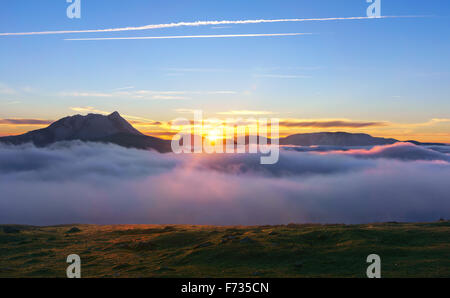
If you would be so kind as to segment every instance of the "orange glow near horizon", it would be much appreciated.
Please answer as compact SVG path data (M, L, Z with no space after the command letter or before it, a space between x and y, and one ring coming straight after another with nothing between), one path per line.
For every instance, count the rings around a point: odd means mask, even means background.
M299 128L280 125L279 130L280 137L284 137L295 134L302 133L333 132L366 133L375 137L392 138L402 141L414 140L422 142L450 143L450 121L437 119L423 124L398 124L392 123L386 126L374 127L352 128L341 128L331 127L325 128L305 127ZM139 123L134 124L134 127L146 135L156 137L167 140L171 140L173 136L180 132L183 127L175 127L180 130L173 129L169 121L165 122L161 121L158 125L153 124ZM0 124L0 136L10 136L23 134L30 131L44 128L49 125L28 124L24 125L8 124ZM213 142L224 138L222 131L225 126L224 124L211 124L205 123L203 127L199 128L202 136Z

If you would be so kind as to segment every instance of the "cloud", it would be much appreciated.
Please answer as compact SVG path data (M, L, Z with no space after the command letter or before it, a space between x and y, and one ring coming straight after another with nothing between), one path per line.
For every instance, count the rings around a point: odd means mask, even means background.
M208 91L205 93L210 94L237 94L237 92L235 91L224 90L221 90L217 91L209 91L208 93Z
M114 40L137 40L160 39L186 39L209 38L227 38L250 37L270 37L291 36L310 35L313 33L278 33L274 34L239 34L217 35L193 35L171 36L150 36L128 37L111 37L105 38L107 37L91 38L81 38L63 39L69 41L91 41Z
M148 121L136 120L129 120L128 122L132 124L144 126L159 126L165 124L162 122L158 121L146 120ZM127 116L124 115L124 117L127 117ZM128 117L129 118L129 115Z
M111 114L110 112L106 111L99 110L93 107L87 106L85 107L70 107L70 109L76 112L85 113L93 113L102 114L104 115Z
M8 105L14 105L22 103L19 101L10 101L8 102L3 102L3 104Z
M172 100L181 100L192 99L189 97L181 96L165 95L154 95L153 98L154 99Z
M77 91L73 92L63 92L59 93L60 96L69 97L125 97L141 99L156 99L171 100L176 99L180 100L187 99L191 98L184 95L228 95L237 94L237 91L225 90L199 91L192 91L176 90L166 91L148 90L144 90L124 91L128 88L119 88L123 90L118 90L111 92L81 92Z
M446 123L450 123L450 119L448 118L434 118L427 122L423 123L414 124L410 124L410 126L432 126L437 124Z
M292 75L274 74L258 74L253 76L256 76L254 77L268 78L285 79L302 79L311 78L311 76L301 75Z
M136 88L133 86L128 86L126 87L122 87L113 89L113 91L120 91L132 89Z
M234 111L222 112L216 113L219 115L232 115L236 116L247 115L247 116L251 115L255 116L256 115L272 115L273 113L274 112L266 111L261 111L243 110L232 110Z
M282 19L270 19L248 20L217 20L207 21L183 22L160 24L154 24L142 26L99 29L81 30L68 30L50 31L28 32L0 33L0 36L14 36L37 35L63 34L76 33L92 33L111 32L136 31L158 29L167 28L188 27L210 26L225 25L231 25L235 24L239 25L248 24L276 23L322 21L329 21L352 20L362 20L375 19L370 17L338 17L336 18L304 18ZM382 16L376 19L391 18L416 18L421 16Z
M151 131L139 130L143 133L147 135L161 138L170 139L175 135L177 134L177 132L165 131L155 131L153 128Z
M232 70L223 69L211 68L164 68L163 70L171 72L227 72Z
M63 92L59 94L61 95L59 96L70 97L112 97L113 95L113 93L109 93L93 92Z
M435 146L430 148L418 146L410 143L395 143L395 144L383 146L376 146L370 149L353 149L345 151L335 151L327 153L328 154L349 155L360 158L384 158L402 160L420 160L443 161L450 162L450 155L440 152L439 149L444 150L450 148L450 146Z
M214 27L211 27L211 29L224 29L233 28L230 26L218 26Z
M370 168L374 166L373 162L368 160L362 161L338 155L325 158L323 156L315 154L302 154L298 152L291 152L287 151L281 154L278 163L268 166L260 164L260 156L255 154L232 154L203 156L192 161L190 166L199 169L212 170L233 175L246 175L272 177L284 177L299 176L310 177L316 175L328 175L358 171Z
M17 93L14 89L2 83L0 83L0 94L13 95Z
M113 145L75 142L56 144L47 148L36 148L30 145L14 146L0 145L0 222L44 225L76 222L102 224L129 223L178 224L279 224L294 222L347 223L361 223L385 221L430 221L450 217L449 185L450 163L443 161L385 159L379 154L370 159L340 154L321 154L282 151L279 165L261 166L256 155L183 155L165 154L124 148Z
M427 146L425 147L431 150L446 154L450 154L450 145L446 145L448 146Z
M53 120L31 119L0 119L0 124L15 125L46 125L50 124L54 122Z
M326 128L336 127L347 128L359 128L368 127L381 126L385 126L388 124L385 122L361 122L345 120L325 120L309 121L289 120L280 121L280 126L292 128L302 128L307 127Z
M195 110L197 109L190 109L182 108L178 108L180 109L176 109L175 112L182 114L193 114L197 111L201 109Z

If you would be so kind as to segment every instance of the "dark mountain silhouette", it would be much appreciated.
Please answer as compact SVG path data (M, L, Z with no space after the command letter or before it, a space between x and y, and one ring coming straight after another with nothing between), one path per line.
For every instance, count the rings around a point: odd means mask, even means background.
M28 132L28 133L21 135L0 138L0 142L12 144L16 145L26 143L32 143L39 147L43 147L59 141L79 140L84 141L112 143L128 148L147 149L153 149L159 152L171 152L171 141L145 135L140 132L119 115L118 111L106 116L98 114L89 114L85 116L77 115L63 118L53 123L46 128ZM394 139L390 139L373 137L367 134L354 134L342 132L323 132L321 133L297 134L279 139L280 145L313 146L365 146L386 145L395 143L400 141ZM423 143L415 141L406 141L419 145L446 145L437 143ZM244 143L249 144L249 138L247 135ZM271 143L270 138L266 142Z
M334 132L323 132L319 133L297 134L283 138L280 138L280 145L314 146L366 146L387 145L399 142L403 142L392 138L387 138L373 137L367 134L358 133ZM447 144L439 143L426 143L410 140L406 142L421 146L429 146L433 145L440 146L444 146Z
M320 133L299 134L293 135L280 139L280 145L316 146L365 146L384 145L393 144L400 141L394 139L390 139L373 137L367 134L354 134L342 132L337 132L333 133L329 132L324 132Z
M425 143L412 140L407 140L409 141L404 141L410 143L417 145L426 146L446 146L449 144L439 143Z
M43 147L56 142L61 141L79 140L84 141L102 142L113 143L125 147L143 149L154 149L160 152L167 152L171 151L170 142L158 138L147 136L141 133L120 116L119 112L115 112L107 116L96 114L89 114L86 116L77 115L63 118L53 123L46 128L28 132L28 133L21 135L0 138L0 142L13 144L15 145L32 142L39 147Z

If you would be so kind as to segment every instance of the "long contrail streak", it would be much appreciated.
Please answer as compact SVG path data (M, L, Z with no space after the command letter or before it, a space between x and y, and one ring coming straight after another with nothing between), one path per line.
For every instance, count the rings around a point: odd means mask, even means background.
M275 34L244 34L222 35L199 35L177 36L155 36L133 37L123 37L101 38L86 38L64 39L70 41L84 41L107 40L135 40L158 39L184 39L207 38L224 38L247 37L267 37L290 36L309 35L313 33L279 33Z
M79 30L50 31L30 32L0 33L0 36L14 36L37 35L65 34L76 33L92 33L111 32L134 31L157 29L165 28L186 27L211 26L223 25L244 24L276 23L289 22L298 22L321 21L353 20L358 20L375 19L379 18L383 19L388 18L414 18L420 16L383 16L379 17L346 17L324 18L306 18L284 19L270 19L248 20L230 20L208 21L184 22L157 24L133 27L127 27L103 29Z

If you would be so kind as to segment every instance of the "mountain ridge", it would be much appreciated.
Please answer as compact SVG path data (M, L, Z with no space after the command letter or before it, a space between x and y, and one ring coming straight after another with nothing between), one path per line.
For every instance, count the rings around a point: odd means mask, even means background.
M446 146L448 144L440 143L425 143L413 140L403 141L391 138L374 137L368 134L362 133L334 132L319 132L317 133L312 133L294 134L284 138L279 139L281 145L313 146L366 146L389 145L399 142L403 142L410 143L421 146L438 145Z
M136 129L116 112L114 112L109 115L91 114L84 116L80 115L68 116L60 119L54 122L45 128L31 131L21 135L14 136L0 137L0 142L16 145L30 142L39 147L44 147L56 142L76 140L97 142L112 143L128 148L147 149L153 149L159 152L163 153L171 151L171 145L169 140L165 140L155 137L145 135ZM388 145L396 143L401 141L391 138L386 138L374 137L368 134L358 133L336 132L320 132L316 133L295 134L279 139L280 145L303 146L365 146ZM423 143L411 140L407 141L416 145L447 145L440 143Z
M392 138L384 138L374 137L370 135L361 133L333 132L319 132L321 133L316 133L296 134L280 139L280 145L318 146L362 146L385 145L393 144L400 141Z
M97 142L112 143L128 148L147 149L153 149L162 153L171 151L170 142L154 137L144 135L136 129L116 112L114 112L109 115L91 114L84 116L80 115L68 116L54 122L47 127L42 129L31 131L21 135L4 137L0 138L0 142L16 145L30 142L39 147L44 147L56 142L76 140Z

